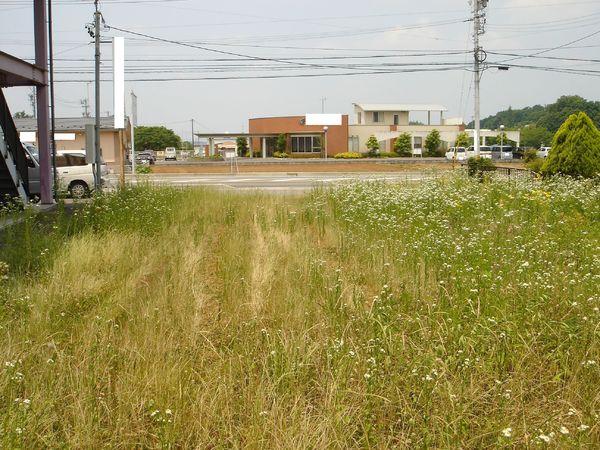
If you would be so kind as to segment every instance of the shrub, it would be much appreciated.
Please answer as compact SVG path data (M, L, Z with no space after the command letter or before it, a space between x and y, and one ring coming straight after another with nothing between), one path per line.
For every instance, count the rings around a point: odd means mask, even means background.
M236 140L237 151L238 153L236 154L246 156L249 152L248 145L248 141L246 137L238 137Z
M152 173L152 170L150 166L143 165L139 165L137 166L136 167L136 173L139 174L148 174Z
M377 139L374 135L371 135L367 141L365 146L369 149L368 156L371 157L375 157L379 154L380 145Z
M544 159L540 158L535 158L525 164L528 169L536 173L541 173L542 168L545 162Z
M209 156L208 159L212 161L224 161L224 157L219 154L214 154L216 155Z
M539 159L537 154L537 150L533 149L529 149L525 151L524 155L524 159L525 163L529 163L534 161L537 159Z
M381 152L379 155L379 157L384 158L396 158L400 156L400 155L395 152Z
M436 128L430 132L425 141L425 148L427 149L426 156L440 156L439 151L441 143L441 137L439 132Z
M394 151L401 157L408 157L412 156L412 144L411 135L407 133L403 133L395 140L394 147Z
M287 138L286 134L280 134L277 139L276 144L276 151L280 153L285 153L287 149Z
M339 153L334 156L335 159L360 159L364 157L361 153L355 152L346 152L342 153Z
M492 160L484 158L470 158L467 163L468 171L468 175L472 177L478 177L482 181L484 177L486 172L490 172L495 170L495 166Z
M587 114L581 112L572 115L565 121L556 134L553 141L552 148L542 168L542 175L554 175L558 174L591 178L600 174L600 133Z
M455 144L455 147L469 147L471 144L471 140L466 132L462 132L458 134Z
M285 152L279 151L277 151L273 153L273 157L276 158L284 159L285 158L289 158L289 155Z

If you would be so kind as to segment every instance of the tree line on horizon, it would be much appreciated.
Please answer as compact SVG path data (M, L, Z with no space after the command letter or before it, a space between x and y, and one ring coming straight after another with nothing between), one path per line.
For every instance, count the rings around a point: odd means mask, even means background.
M590 101L578 96L561 96L556 102L548 105L538 105L517 109L511 107L507 110L499 112L482 120L481 124L482 128L497 129L502 125L509 129L521 129L521 146L537 148L543 145L550 146L554 135L565 121L574 113L585 112L589 117L596 127L600 127L600 101ZM473 122L468 126L473 128Z

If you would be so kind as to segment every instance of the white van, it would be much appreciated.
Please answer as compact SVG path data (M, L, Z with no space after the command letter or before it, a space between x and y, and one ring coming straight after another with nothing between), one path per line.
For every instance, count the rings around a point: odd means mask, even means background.
M446 159L451 161L453 160L460 161L464 161L467 159L467 155L466 150L464 147L451 147L446 154Z
M547 158L549 153L551 149L551 147L542 147L538 150L537 155L540 158Z
M167 147L165 150L165 161L176 161L177 159L177 151L175 147Z

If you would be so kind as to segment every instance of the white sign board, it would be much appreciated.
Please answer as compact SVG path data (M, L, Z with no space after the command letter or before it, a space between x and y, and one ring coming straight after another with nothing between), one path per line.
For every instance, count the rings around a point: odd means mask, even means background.
M124 37L113 37L113 86L114 124L114 129L125 129L125 98L124 51Z
M306 114L306 125L317 126L342 126L342 114Z
M20 141L28 143L37 143L37 132L19 132ZM76 141L76 133L55 133L54 137L55 141Z
M74 133L55 133L55 140L58 141L75 141L76 139L76 134Z
M37 141L36 132L20 132L20 140L23 142L30 143L34 143Z

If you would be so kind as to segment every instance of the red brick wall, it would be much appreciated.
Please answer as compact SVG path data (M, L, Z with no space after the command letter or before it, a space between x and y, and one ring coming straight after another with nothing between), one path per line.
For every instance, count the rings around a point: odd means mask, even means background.
M301 124L305 116L295 116L291 117L280 117L249 119L249 133L254 134L305 134L310 133L319 134L323 134L323 126L308 126ZM348 152L348 115L342 115L342 126L330 126L327 135L327 143L328 155L333 156L339 153ZM253 149L257 152L261 150L261 146L260 139L253 139Z

